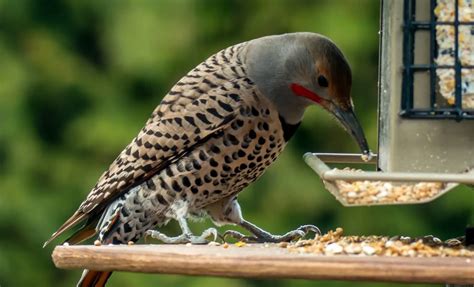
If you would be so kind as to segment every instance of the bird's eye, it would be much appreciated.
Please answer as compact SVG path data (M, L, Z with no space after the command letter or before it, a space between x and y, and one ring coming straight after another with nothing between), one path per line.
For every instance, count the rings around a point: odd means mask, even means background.
M328 83L327 79L323 76L321 76L323 75L319 76L317 80L318 80L318 82L319 86L324 87L328 87Z

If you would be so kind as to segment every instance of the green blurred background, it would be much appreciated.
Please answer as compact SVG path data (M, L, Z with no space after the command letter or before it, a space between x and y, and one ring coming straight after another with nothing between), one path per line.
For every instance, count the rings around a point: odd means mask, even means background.
M355 105L372 147L376 147L377 121L376 110L379 2L374 0L322 1L305 0L297 1L183 1L94 1L90 0L42 1L32 0L16 1L0 0L0 286L73 286L80 275L80 271L57 270L49 258L55 244L43 249L42 244L57 227L73 213L103 171L122 149L137 133L162 97L178 79L208 56L224 47L260 36L297 31L310 31L325 34L334 40L346 54L353 69L353 92ZM433 234L443 239L461 235L466 224L474 222L473 195L467 188L461 188L429 204L415 206L344 208L323 188L320 179L303 163L302 154L308 151L354 152L358 150L352 140L319 108L310 108L303 124L281 157L262 178L241 194L240 201L246 218L274 233L282 233L301 224L314 223L324 231L342 226L348 234L420 235ZM368 283L291 280L254 280L115 273L109 282L110 286L360 286ZM206 221L192 226L197 233L211 224ZM179 231L172 223L164 231L173 234ZM391 285L372 283L371 287Z

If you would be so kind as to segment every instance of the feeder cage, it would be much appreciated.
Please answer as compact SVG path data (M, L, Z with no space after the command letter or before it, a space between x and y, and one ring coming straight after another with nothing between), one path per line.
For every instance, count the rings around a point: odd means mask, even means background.
M345 205L395 204L400 203L420 203L430 201L440 196L460 183L474 184L474 175L468 171L474 166L474 94L474 1L466 0L405 0L403 1L382 1L381 22L378 122L378 155L370 162L377 165L377 172L359 172L335 170L330 170L324 162L360 162L358 155L336 154L307 154L304 159L323 179L327 188ZM362 199L359 190L366 191L371 195Z

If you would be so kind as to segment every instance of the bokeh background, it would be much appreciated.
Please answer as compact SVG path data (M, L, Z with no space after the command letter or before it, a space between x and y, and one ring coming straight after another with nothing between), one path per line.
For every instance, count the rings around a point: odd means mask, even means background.
M122 149L137 133L162 97L178 79L208 56L229 45L261 36L296 31L310 31L325 34L334 40L345 53L353 69L353 94L357 111L372 147L376 148L377 121L376 108L378 45L379 1L372 0L306 1L278 0L230 1L192 0L162 1L24 0L16 1L0 0L0 286L74 286L81 271L57 270L49 258L55 244L43 249L42 244L57 227L74 212L104 170ZM324 231L342 226L347 234L373 234L417 236L432 234L444 239L461 235L466 224L474 222L473 193L466 188L460 188L432 203L415 206L344 208L323 188L320 179L303 163L302 156L306 151L357 152L356 144L322 110L315 107L308 110L303 124L281 157L262 178L242 193L240 200L246 218L275 233L282 233L301 224L314 223ZM292 280L254 280L115 273L109 282L110 286L363 286L370 284L362 283ZM196 233L210 226L209 220L192 226ZM177 225L172 224L164 230L172 235L178 232ZM397 285L373 283L369 286Z

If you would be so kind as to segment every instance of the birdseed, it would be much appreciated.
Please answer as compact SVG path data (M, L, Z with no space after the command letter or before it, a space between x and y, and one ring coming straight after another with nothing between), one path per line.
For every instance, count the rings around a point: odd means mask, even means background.
M454 25L436 25L436 40L438 47L438 55L434 62L439 65L454 65L455 44L455 30ZM474 25L459 25L458 34L458 43L459 41L458 56L462 66L474 65ZM439 92L449 105L455 105L455 69L436 69L436 73L438 78ZM474 108L474 69L466 69L461 69L461 88L463 108ZM438 21L454 22L455 18L455 0L437 0L437 5L434 11ZM458 5L459 21L463 22L474 21L474 0L459 0Z
M422 182L414 184L397 184L388 182L376 181L354 181L350 182L341 180L336 180L335 183L341 195L348 204L365 204L398 203L408 203L417 202L429 199L439 194L446 186L444 183L434 182ZM364 172L360 170L355 170L348 168L343 169L358 172Z
M220 246L221 244L219 242L213 241L211 241L207 244L210 246Z
M369 161L373 158L374 154L370 151L369 150L368 154L362 154L361 157L364 162L368 162Z
M416 257L474 257L474 247L465 247L461 239L451 239L443 242L438 238L431 235L418 238L399 236L390 237L386 236L344 236L342 227L322 235L316 235L314 239L310 240L302 240L279 246L292 252L305 253L311 253L321 255L349 255L372 256Z
M238 247L243 247L247 244L246 243L242 241L239 241L234 244L234 245Z

